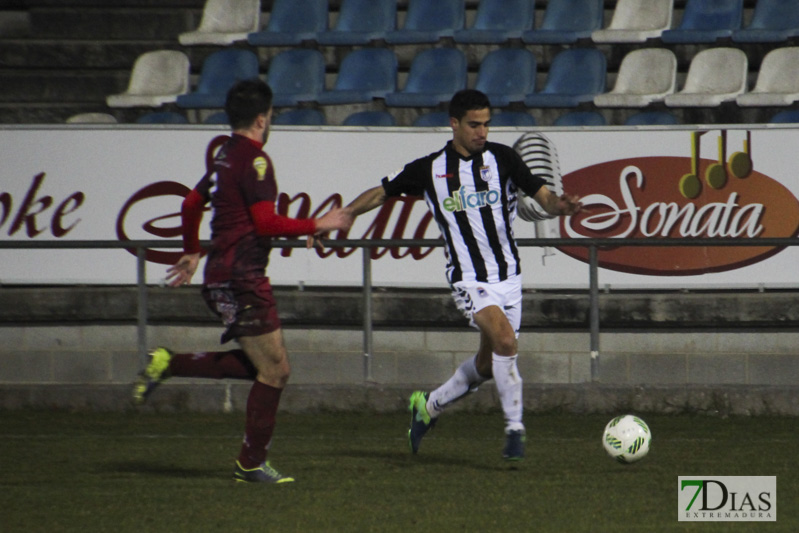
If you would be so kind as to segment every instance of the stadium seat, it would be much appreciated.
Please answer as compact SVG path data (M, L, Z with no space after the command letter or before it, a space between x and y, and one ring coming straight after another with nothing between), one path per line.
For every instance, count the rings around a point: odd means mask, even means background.
M713 43L718 39L731 37L734 31L741 28L743 17L743 0L687 0L683 13L682 20L677 28L663 31L661 35L662 41L666 43Z
M89 112L85 113L81 113L73 115L66 119L66 124L114 124L118 123L116 117L108 113L94 112Z
M792 110L787 110L776 113L769 121L769 123L777 124L784 123L799 123L799 110L791 109Z
M643 112L636 113L628 117L624 124L628 126L649 125L674 125L679 124L678 119L671 113L664 111L645 111Z
M446 127L450 126L450 118L448 112L439 111L435 111L422 114L413 121L412 126L417 127Z
M676 88L677 60L675 54L670 50L663 48L645 48L631 51L622 59L613 89L608 93L598 95L594 97L594 104L599 107L644 107L654 102L663 101L666 95L674 93Z
M603 126L607 125L607 122L603 115L595 111L576 111L566 113L560 116L553 122L553 126Z
M545 86L541 92L529 94L525 99L525 105L529 107L575 107L584 102L592 102L594 97L598 94L604 93L606 89L606 59L600 50L592 48L574 48L561 51L554 58L550 66Z
M221 111L209 115L203 120L203 124L218 125L229 125L228 117L226 112Z
M454 36L455 31L463 29L465 18L465 0L410 0L408 6L404 24L402 28L388 32L385 36L386 43L393 44L435 43L443 38Z
M270 62L267 70L266 79L273 92L273 103L274 107L296 106L303 101L316 101L324 89L325 61L322 53L315 49L303 48L295 48L282 51L273 57Z
M367 103L376 98L384 98L386 94L395 92L397 88L397 77L398 63L394 52L389 48L363 48L352 51L341 61L334 86L331 90L323 91L318 98L318 102L323 105L334 104Z
M396 126L396 120L393 115L386 111L362 111L349 114L342 123L343 126L383 126L385 127Z
M597 43L627 43L644 42L648 39L659 38L663 31L670 29L673 15L673 0L618 0L610 23L607 28L594 31L591 35L591 39Z
M748 61L744 52L734 48L720 47L702 50L692 59L686 78L685 85L681 91L665 97L665 104L670 107L710 107L717 106L723 102L734 101L738 96L746 91Z
M328 17L328 0L274 0L266 27L261 30L248 34L247 39L248 44L255 46L296 46L305 41L315 41L317 35L327 29Z
M134 63L127 89L124 93L107 96L106 102L109 107L116 108L139 107L158 107L164 104L175 102L179 95L187 93L190 88L190 64L188 56L181 51L169 50L159 50L144 53L138 57Z
M319 110L307 108L309 109L294 109L288 110L274 116L272 120L272 125L292 125L311 126L326 125L326 120L324 114Z
M517 111L502 111L491 116L490 127L502 127L507 126L516 127L535 126L536 122L535 117L528 113Z
M465 54L461 50L454 48L429 48L421 51L412 60L404 89L400 91L386 95L386 105L393 107L434 107L449 100L455 92L466 88L467 80L467 62Z
M500 48L485 55L479 67L475 84L475 88L488 96L493 107L506 107L512 102L522 102L527 94L534 92L536 79L536 59L532 52L524 48Z
M736 42L752 42L757 43L772 42L779 43L788 41L792 38L799 36L799 3L794 1L778 0L757 0L750 24L744 28L733 32L732 40Z
M799 99L799 47L785 47L775 49L767 53L762 61L755 86L751 92L740 95L736 100L739 106L749 107L756 106L788 106Z
M528 0L481 0L478 5L474 22L471 27L454 32L454 40L458 43L499 44L511 39L520 39L524 31L532 28L534 20L534 10L535 2Z
M254 52L245 49L229 48L214 52L205 59L196 88L193 92L178 96L176 100L178 107L195 109L204 108L223 108L227 92L237 81L256 78L259 74L259 66L258 59Z
M243 41L247 39L248 34L260 30L260 0L206 0L200 24L196 31L181 33L178 37L180 44L185 46L198 45L229 45L237 41Z
M566 44L573 43L582 38L589 38L594 31L602 27L604 9L603 0L549 0L546 5L542 23L540 27L524 31L522 38L523 42L530 44Z
M322 45L364 45L372 41L385 38L386 33L396 28L396 0L342 0L337 20L332 28L318 34L317 42Z
M188 118L180 113L169 111L163 111L159 112L153 112L142 115L136 119L136 124L188 124L189 122Z

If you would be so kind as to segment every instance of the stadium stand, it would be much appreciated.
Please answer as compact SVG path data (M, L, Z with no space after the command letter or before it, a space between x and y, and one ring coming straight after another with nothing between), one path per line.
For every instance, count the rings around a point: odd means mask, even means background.
M670 107L709 107L718 106L723 102L734 101L737 97L745 92L747 87L747 56L739 49L723 47L702 50L692 59L683 89L677 93L665 96L665 104Z
M733 32L732 37L733 42L744 43L748 42L757 43L784 43L795 37L799 36L799 2L780 0L758 0L750 24L744 28Z
M610 24L607 28L595 30L591 35L591 39L596 43L640 43L650 39L659 39L663 31L670 29L673 15L673 0L618 0L615 7Z
M491 118L490 126L497 127L511 126L516 127L535 126L536 122L535 118L530 113L518 111L500 111L500 112L493 114Z
M203 119L203 124L216 125L228 125L229 123L227 114L223 111L221 111L210 114Z
M114 124L118 123L117 119L113 115L105 113L89 112L85 113L79 113L67 118L66 123L71 124Z
M449 100L453 94L467 86L467 60L465 54L458 48L433 48L423 50L414 57L409 71L406 83L403 89L386 95L385 104L390 107L434 107Z
M607 125L607 121L601 113L594 111L575 111L571 112L568 112L560 116L553 122L553 126L603 126Z
M773 124L790 123L799 123L799 110L795 110L786 110L776 113L768 122Z
M767 53L762 62L758 74L756 84L752 91L741 95L736 98L738 105L746 107L757 106L787 106L799 100L799 62L799 47L785 47L773 50Z
M226 94L230 87L239 80L251 79L259 76L259 66L258 59L254 52L249 50L233 48L227 48L214 52L205 59L197 86L194 91L178 96L176 100L178 107L186 109L220 108L224 106Z
M666 95L674 93L676 88L677 59L672 51L664 48L645 48L632 51L623 58L612 90L608 93L601 94L594 97L594 104L599 107L645 107L654 102L663 101Z
M247 39L248 34L259 30L261 4L260 0L206 0L200 25L195 31L181 33L178 37L180 44L185 46L204 45L228 45Z
M343 126L382 126L389 127L397 125L395 117L390 113L386 111L358 111L347 116L342 123Z
M185 115L172 111L159 111L155 112L149 112L137 118L135 122L139 124L188 124L190 123L188 119Z
M532 52L523 48L501 48L492 51L485 55L480 65L474 88L483 92L488 96L493 106L500 107L508 106L512 102L522 102L527 94L534 92L536 80L536 59Z
M625 120L624 125L630 126L653 125L672 125L679 124L679 122L673 114L665 111L643 111L631 115Z
M350 52L340 63L334 87L321 93L317 100L321 105L367 103L376 98L383 98L389 93L396 92L397 84L398 61L393 51L389 48L362 48Z
M107 97L106 102L109 107L159 107L165 104L175 102L178 96L189 92L190 86L190 62L188 57L184 52L173 50L160 50L145 53L137 58L132 69L128 87L125 92Z
M562 44L573 43L580 39L589 38L592 32L601 28L603 21L603 0L549 0L546 5L543 20L540 27L524 31L522 38L523 42L530 44Z
M272 120L272 125L294 125L309 126L326 125L326 120L324 114L319 110L307 108L291 109L280 113L274 116Z
M500 44L512 39L520 39L525 31L532 28L535 14L534 3L528 0L481 0L478 5L474 23L468 28L455 32L454 39L456 43Z
M266 79L273 91L273 105L277 107L296 106L301 102L316 101L324 88L325 62L323 55L317 50L311 49L295 48L283 51L273 57L269 64Z
M328 0L274 0L267 24L263 29L248 34L247 39L248 44L255 46L296 46L306 41L315 41L318 34L323 32L327 29L328 19Z
M365 45L374 40L383 39L388 32L396 29L396 0L342 0L337 20L332 28L318 34L317 40L320 44L337 46L344 45Z
M455 31L463 29L465 18L465 0L410 0L408 6L404 24L401 28L386 33L385 38L386 42L392 45L400 44L435 43L445 38L454 36Z
M594 48L575 48L564 50L558 53L552 61L544 88L540 92L529 94L525 99L525 104L529 107L575 107L584 102L592 102L595 95L605 92L606 78L606 59L602 52Z
M434 111L421 114L412 122L412 126L417 127L446 127L450 125L450 120L448 112L440 111Z
M741 28L743 17L743 0L687 0L683 16L678 28L663 31L660 38L666 43L712 43L719 39L731 37L734 31Z

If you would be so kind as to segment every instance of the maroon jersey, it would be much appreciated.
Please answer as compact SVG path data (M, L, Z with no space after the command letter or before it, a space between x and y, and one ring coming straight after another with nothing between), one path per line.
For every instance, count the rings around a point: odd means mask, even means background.
M214 159L212 168L201 180L184 201L182 212L184 223L184 246L187 253L199 252L198 231L203 205L210 201L212 209L211 231L211 244L205 269L205 284L264 277L271 247L271 237L279 235L290 236L308 234L315 232L315 222L309 219L299 220L275 215L275 204L277 197L277 188L272 162L259 144L243 136L235 134L219 149Z

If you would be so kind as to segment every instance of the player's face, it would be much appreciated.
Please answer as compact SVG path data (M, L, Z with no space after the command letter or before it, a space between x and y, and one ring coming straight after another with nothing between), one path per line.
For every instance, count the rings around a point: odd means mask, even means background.
M459 120L451 117L450 119L453 132L453 144L455 149L463 155L468 156L481 152L484 148L487 138L491 113L489 107L484 109L470 110Z

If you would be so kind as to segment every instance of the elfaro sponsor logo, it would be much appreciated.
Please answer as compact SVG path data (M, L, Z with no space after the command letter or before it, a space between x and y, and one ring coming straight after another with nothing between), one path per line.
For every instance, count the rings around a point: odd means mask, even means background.
M679 476L678 481L678 521L776 521L777 513L776 476Z
M451 196L444 199L441 206L448 212L456 212L463 211L467 209L478 209L485 206L491 206L498 205L501 200L500 191L491 189L484 191L467 192L464 185L458 190L453 192Z

